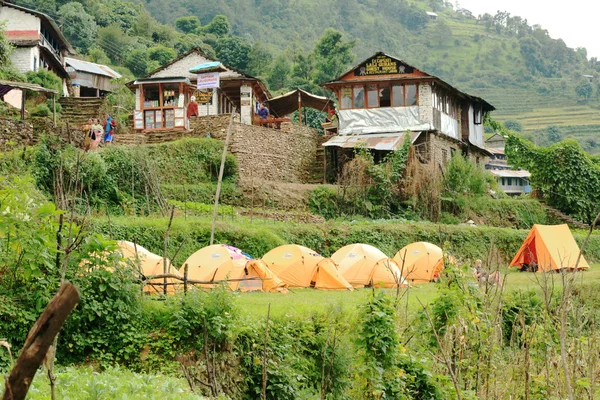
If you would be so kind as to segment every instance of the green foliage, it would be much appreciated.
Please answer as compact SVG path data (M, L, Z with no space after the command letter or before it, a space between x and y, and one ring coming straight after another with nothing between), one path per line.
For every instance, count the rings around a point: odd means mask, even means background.
M216 15L208 25L204 27L204 31L209 34L212 34L218 37L222 37L228 35L231 30L231 25L226 15Z
M175 27L184 33L188 34L193 33L197 33L201 27L201 23L197 16L190 16L188 17L182 17L175 20Z
M141 49L134 49L128 54L124 64L135 76L139 77L144 75L148 72L148 64L150 60L148 53L148 51Z
M288 87L288 81L291 69L290 63L285 56L281 55L282 56L277 57L272 67L271 71L267 81L270 89L276 91Z
M486 195L489 186L493 181L493 177L480 166L479 166L460 155L455 155L450 161L446 170L444 183L446 194L454 197L463 195L468 197Z
M589 80L585 79L584 79L576 86L575 91L578 97L583 100L587 100L591 98L593 93L593 87Z
M246 70L248 66L251 47L247 41L237 36L224 36L215 41L210 40L206 40L215 50L217 59L227 65L240 70Z
M97 27L93 17L86 12L82 4L78 2L71 2L61 6L58 11L58 15L60 22L63 27L63 33L74 46L81 50L85 55L96 42Z
M36 72L30 71L26 73L26 78L28 83L36 84L48 89L56 90L60 95L62 92L62 80L54 73L48 70L44 69L40 69Z
M172 48L168 48L164 46L157 46L150 48L147 52L149 60L155 61L161 66L166 64L170 61L176 57L176 52Z
M345 68L355 59L352 50L356 44L356 40L344 41L343 33L332 28L327 28L315 45L314 53L316 60L316 68L317 72L315 78L317 82L322 83L328 80L334 79L343 73Z
M12 47L9 42L5 31L5 27L6 23L4 21L0 23L0 67L6 67L10 62L10 55L12 51Z
M52 113L50 109L46 103L41 103L36 106L32 111L31 109L31 114L32 116L45 117L51 115Z
M508 120L504 122L504 125L508 130L520 133L524 132L523 131L523 124L520 122L516 120Z
M531 182L532 186L538 189L548 200L549 204L568 214L588 223L592 222L599 210L600 198L600 167L597 160L591 157L582 150L580 145L575 140L564 140L548 148L540 148L513 135L508 135L506 153L514 166L526 169L532 173Z

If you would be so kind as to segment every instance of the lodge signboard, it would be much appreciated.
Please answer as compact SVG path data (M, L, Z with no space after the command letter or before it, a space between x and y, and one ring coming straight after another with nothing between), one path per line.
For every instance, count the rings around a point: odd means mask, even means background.
M200 104L204 104L208 103L212 105L213 94L212 90L208 90L204 91L196 90L193 94L196 98L196 102Z
M359 66L354 72L355 76L371 76L376 75L399 74L408 74L413 72L413 68L399 61L385 55L379 54Z

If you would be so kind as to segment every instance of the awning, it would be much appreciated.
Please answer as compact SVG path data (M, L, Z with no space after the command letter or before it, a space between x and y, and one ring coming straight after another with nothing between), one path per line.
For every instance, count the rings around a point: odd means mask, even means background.
M144 78L138 79L133 82L133 85L148 84L155 84L162 83L160 84L169 83L184 83L188 85L192 85L189 79L184 77L158 77L156 78Z
M3 96L13 89L28 90L43 93L47 93L58 94L57 90L48 89L36 84L25 83L21 82L5 81L0 81L0 97Z
M351 135L335 136L322 145L326 147L333 146L343 148L365 147L371 149L385 151L392 151L401 148L404 143L405 138L407 134L410 134L411 142L413 144L422 132L400 132L402 133L379 134Z
M270 113L278 117L283 117L290 114L299 109L299 107L307 107L326 112L328 105L334 106L331 100L326 97L315 95L301 89L297 89L295 90L268 100L268 104Z
M225 67L218 61L214 61L216 62L208 62L200 64L194 67L189 69L190 74L191 73L200 73L219 72L223 72L227 71L226 67Z

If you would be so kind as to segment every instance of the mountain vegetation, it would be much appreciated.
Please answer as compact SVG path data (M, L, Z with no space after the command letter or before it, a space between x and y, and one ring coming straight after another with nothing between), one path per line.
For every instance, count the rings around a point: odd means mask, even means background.
M392 54L473 94L483 97L496 106L495 118L501 121L515 120L521 123L528 139L546 147L565 138L576 138L587 152L599 152L600 146L595 137L600 130L600 62L595 58L588 59L585 48L570 49L562 40L552 38L546 29L505 11L477 16L439 0L356 0L321 2L314 0L218 0L203 4L186 0L173 0L166 6L163 1L83 0L77 2L62 0L13 0L17 3L46 12L62 24L66 35L82 56L92 61L120 66L126 77L140 76L194 47L201 47L207 54L247 73L264 79L274 93L297 87L325 94L318 84L339 74L351 65L379 50ZM429 18L425 11L437 12L437 19Z

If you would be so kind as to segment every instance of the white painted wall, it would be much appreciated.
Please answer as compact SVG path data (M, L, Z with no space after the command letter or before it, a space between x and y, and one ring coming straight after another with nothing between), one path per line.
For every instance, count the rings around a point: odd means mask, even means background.
M38 54L36 55L39 63L39 49L36 47L19 47L14 49L10 56L11 62L12 64L18 71L23 73L34 70L34 55Z
M173 64L158 72L149 76L150 77L187 77L192 81L196 81L198 75L189 72L189 69L206 62L211 62L214 60L207 59L197 52L193 52L184 58L173 63ZM241 75L229 69L228 71L220 73L220 79L229 78L234 78L241 77Z
M39 32L41 28L41 22L39 18L34 15L6 6L0 7L0 21L5 21L6 25L5 28L6 31L19 30L36 30Z
M21 109L22 95L22 90L18 89L14 89L10 91L5 95L4 96L4 101L14 107L20 110Z

